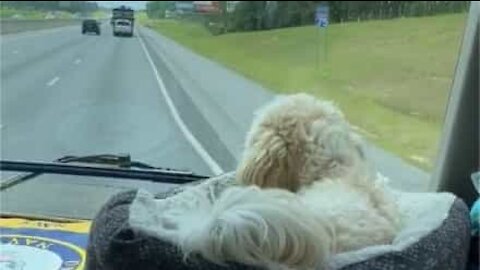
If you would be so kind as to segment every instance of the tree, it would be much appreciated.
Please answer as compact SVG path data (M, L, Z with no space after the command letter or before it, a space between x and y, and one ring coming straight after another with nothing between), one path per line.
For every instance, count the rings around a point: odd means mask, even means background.
M175 10L175 1L148 1L146 5L146 12L148 17L151 18L164 18L165 16L165 12L168 10Z
M218 15L197 15L204 16L205 25L210 25L210 22L214 22L217 26L219 21L227 31L249 31L296 26L313 24L316 7L322 2L328 2L330 10L330 23L336 23L350 21L380 19L389 19L398 17L421 16L432 15L442 13L462 12L466 10L470 1L240 1L233 13L227 15L225 11ZM150 18L163 18L166 10L175 10L175 1L151 1L147 3L147 13ZM226 7L226 1L220 1L220 5Z
M55 11L59 10L66 11L74 13L77 12L86 13L94 11L98 9L98 6L96 2L86 1L2 1L2 6L9 7L22 10L34 10L51 11Z

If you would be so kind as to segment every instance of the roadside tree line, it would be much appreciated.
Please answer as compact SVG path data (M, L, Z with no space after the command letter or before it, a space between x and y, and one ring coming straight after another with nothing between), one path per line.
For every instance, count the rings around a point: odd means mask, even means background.
M329 17L330 23L338 23L352 21L359 21L405 17L429 16L441 14L465 12L468 8L470 1L239 1L233 12L227 12L226 6L228 1L220 1L221 12L216 14L184 14L183 18L193 18L201 21L215 33L262 30L314 24L315 11L319 4L324 3L329 5ZM164 18L167 10L175 11L175 1L149 1L146 6L147 15L151 18Z

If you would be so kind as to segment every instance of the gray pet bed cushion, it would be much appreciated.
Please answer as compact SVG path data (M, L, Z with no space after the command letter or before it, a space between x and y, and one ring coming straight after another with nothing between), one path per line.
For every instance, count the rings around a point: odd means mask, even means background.
M404 228L391 245L373 246L356 251L338 254L332 257L329 263L330 268L355 270L372 269L436 269L443 270L464 269L467 258L470 235L468 208L461 200L450 194L442 193L407 193L391 191L401 209ZM110 199L98 213L92 224L87 254L87 269L173 269L178 270L209 269L259 269L253 267L232 263L225 266L216 265L199 258L185 262L181 253L175 246L156 237L154 231L155 213L151 213L150 205L156 200L174 196L182 196L184 188L211 189L217 194L234 183L232 173L226 175L174 189L166 193L154 196L145 191L131 191L118 194Z

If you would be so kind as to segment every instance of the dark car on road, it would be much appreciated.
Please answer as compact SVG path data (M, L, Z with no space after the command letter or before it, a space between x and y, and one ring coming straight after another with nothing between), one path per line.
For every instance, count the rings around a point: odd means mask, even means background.
M94 33L98 35L100 35L100 27L99 23L95 20L91 19L87 19L89 20L84 20L82 23L82 34L91 33L93 32Z

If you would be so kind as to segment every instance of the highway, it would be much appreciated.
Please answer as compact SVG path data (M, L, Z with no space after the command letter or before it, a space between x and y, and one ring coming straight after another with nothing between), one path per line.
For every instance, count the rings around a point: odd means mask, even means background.
M51 161L66 155L80 155L129 153L133 158L162 167L187 170L204 175L213 175L212 171L184 135L173 117L159 88L159 84L138 37L130 38L113 37L108 24L103 24L101 36L82 35L78 26L1 37L1 121L0 126L2 159L42 161ZM34 197L38 197L39 203L43 196L48 196L42 189L63 191L68 193L68 184L60 184L66 177L42 176L2 194L2 211L9 208L13 211L39 212L48 207L31 204ZM113 188L108 193L95 191L101 199L117 190ZM72 195L82 194L77 186ZM23 199L9 200L19 194ZM26 201L25 191L33 198ZM87 207L86 214L94 209Z
M232 71L201 57L148 29L138 28L133 38L113 37L109 24L104 22L101 35L81 35L80 25L2 36L0 69L1 89L1 115L0 130L2 159L40 161L51 161L66 155L118 154L128 153L135 159L162 167L187 170L204 175L213 175L233 170L240 155L246 132L250 124L254 110L272 98L273 94ZM133 188L145 188L153 192L165 190L169 185L144 182L85 177L44 175L2 191L0 197L3 212L81 218L91 218L108 197L122 190ZM368 149L380 172L393 179L396 186L415 191L425 186L428 175L371 144ZM12 179L13 173L2 173L2 181Z
M106 153L130 153L133 157L159 166L190 170L202 174L212 174L209 169L182 134L174 122L160 90L152 69L138 38L114 38L105 24L101 35L82 36L78 27L71 27L43 35L3 40L1 49L2 59L1 69L2 157L6 159L13 159L50 161L65 155L82 155Z

